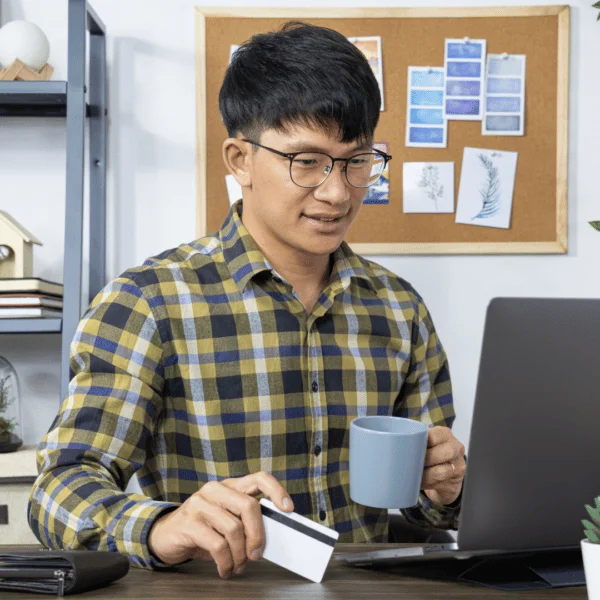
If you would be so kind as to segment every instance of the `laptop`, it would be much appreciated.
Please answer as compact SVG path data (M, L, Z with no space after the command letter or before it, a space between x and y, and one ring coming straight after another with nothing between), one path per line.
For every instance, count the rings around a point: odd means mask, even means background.
M580 542L584 537L582 519L588 518L584 507L600 494L600 299L544 298L502 298L493 298L487 308L459 525L456 542L406 548L402 547L338 555L338 559L355 566L398 566L425 561L507 555L558 550L573 550L581 559Z

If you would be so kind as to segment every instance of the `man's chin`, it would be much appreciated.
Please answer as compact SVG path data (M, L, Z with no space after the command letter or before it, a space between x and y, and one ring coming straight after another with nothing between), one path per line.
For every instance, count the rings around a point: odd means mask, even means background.
M308 254L314 255L316 257L327 256L336 251L339 247L344 238L335 237L325 240L321 239L313 240L312 239L304 240L299 244L296 245L297 248Z

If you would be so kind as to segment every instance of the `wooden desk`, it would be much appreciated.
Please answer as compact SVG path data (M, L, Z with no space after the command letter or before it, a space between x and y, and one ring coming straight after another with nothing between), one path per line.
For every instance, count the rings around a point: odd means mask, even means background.
M131 567L127 576L109 586L78 595L73 598L102 598L114 600L147 599L155 598L185 600L189 599L232 600L274 599L297 600L319 600L323 599L358 600L386 598L410 600L494 599L503 600L556 600L587 599L586 586L519 592L506 592L467 583L430 580L385 572L348 567L332 558L321 584L309 581L265 560L249 562L244 574L224 580L219 577L214 563L206 561L194 561L167 571L151 571ZM337 544L335 553L403 546L410 544ZM23 593L1 592L0 597L4 600L26 598ZM16 547L0 546L0 552L34 549L40 546Z

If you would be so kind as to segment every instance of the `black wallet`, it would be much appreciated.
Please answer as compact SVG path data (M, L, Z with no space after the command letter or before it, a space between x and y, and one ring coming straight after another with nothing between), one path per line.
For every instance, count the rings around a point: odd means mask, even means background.
M91 551L83 550L75 551L45 550L39 550L5 553L0 553L0 590L22 591L32 593L63 595L74 594L104 586L125 576L129 569L129 561L127 557L118 553L105 551Z

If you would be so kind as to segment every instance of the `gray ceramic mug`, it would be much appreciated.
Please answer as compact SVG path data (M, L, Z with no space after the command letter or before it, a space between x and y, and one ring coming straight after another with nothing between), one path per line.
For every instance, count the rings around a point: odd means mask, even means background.
M417 505L424 466L428 435L428 426L421 422L406 418L390 416L365 416L354 419L350 425L349 445L350 463L350 497L354 502L371 507L382 508L405 508Z

